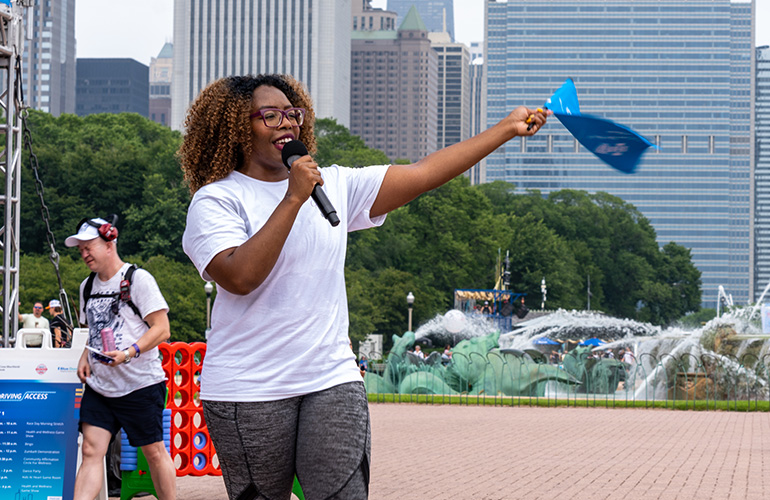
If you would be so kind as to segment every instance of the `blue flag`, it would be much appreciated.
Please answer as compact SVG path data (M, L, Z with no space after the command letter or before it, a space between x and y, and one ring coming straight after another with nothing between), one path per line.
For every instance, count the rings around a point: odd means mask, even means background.
M568 78L564 83L545 104L580 143L600 159L612 167L625 173L633 173L638 165L641 156L648 147L657 147L647 139L629 128L605 119L585 114L581 114L575 86L572 79Z

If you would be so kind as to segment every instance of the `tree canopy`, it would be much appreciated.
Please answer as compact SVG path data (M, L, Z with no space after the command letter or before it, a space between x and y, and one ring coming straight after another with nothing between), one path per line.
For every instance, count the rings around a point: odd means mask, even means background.
M539 302L541 278L548 283L548 308L584 308L590 278L593 308L615 315L664 324L700 308L700 273L692 264L689 250L672 242L659 247L649 221L633 206L610 194L563 190L544 197L538 192L516 195L511 184L500 182L471 187L466 177L459 177L390 213L381 228L350 233L346 269L351 337L357 342L370 333L402 334L407 325L406 293L413 292L417 298L414 305L414 327L452 307L452 290L459 288L491 288L497 279L495 268L498 251L510 251L511 289L527 294L531 306ZM134 114L55 117L31 110L29 120L52 231L61 257L60 266L66 291L73 302L78 300L78 285L89 273L74 249L64 249L64 238L74 232L76 223L85 216L119 215L119 250L125 261L140 264L154 274L171 308L172 340L202 340L205 327L205 296L202 279L182 251L181 240L190 199L176 155L182 135ZM47 256L46 233L26 152L22 173L20 286L23 311L35 301L46 301L58 296L58 284ZM389 163L383 152L368 148L361 139L331 119L317 120L318 151L315 157L320 166L334 164L353 167Z

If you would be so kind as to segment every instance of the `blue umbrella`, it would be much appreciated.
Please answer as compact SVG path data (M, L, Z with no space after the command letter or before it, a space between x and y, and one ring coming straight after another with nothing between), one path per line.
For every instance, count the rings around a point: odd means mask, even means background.
M583 341L578 345L581 346L598 346L604 344L605 342L597 338L590 338Z
M547 337L542 337L535 339L532 343L535 345L559 345L560 343L551 339Z
M641 156L649 146L658 148L647 139L629 128L605 119L584 114L580 112L576 89L572 79L568 78L564 83L545 104L580 143L600 159L612 167L625 173L633 173L639 163Z

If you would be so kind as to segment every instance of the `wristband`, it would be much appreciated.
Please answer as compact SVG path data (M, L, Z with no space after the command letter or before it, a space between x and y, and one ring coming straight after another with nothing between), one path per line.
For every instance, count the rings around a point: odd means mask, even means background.
M135 349L136 353L134 357L137 358L139 357L141 352L140 349L136 343L133 343L132 346Z

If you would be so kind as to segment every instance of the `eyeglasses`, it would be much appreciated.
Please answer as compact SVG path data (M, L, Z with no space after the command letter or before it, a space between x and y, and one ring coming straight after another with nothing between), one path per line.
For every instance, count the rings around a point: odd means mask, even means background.
M303 123L306 110L302 108L290 108L286 110L283 110L275 108L265 108L251 114L249 118L261 117L266 127L273 128L278 128L283 122L284 117L289 120L290 124L293 126L301 126Z
M41 306L34 306L33 309L43 309L43 307Z

